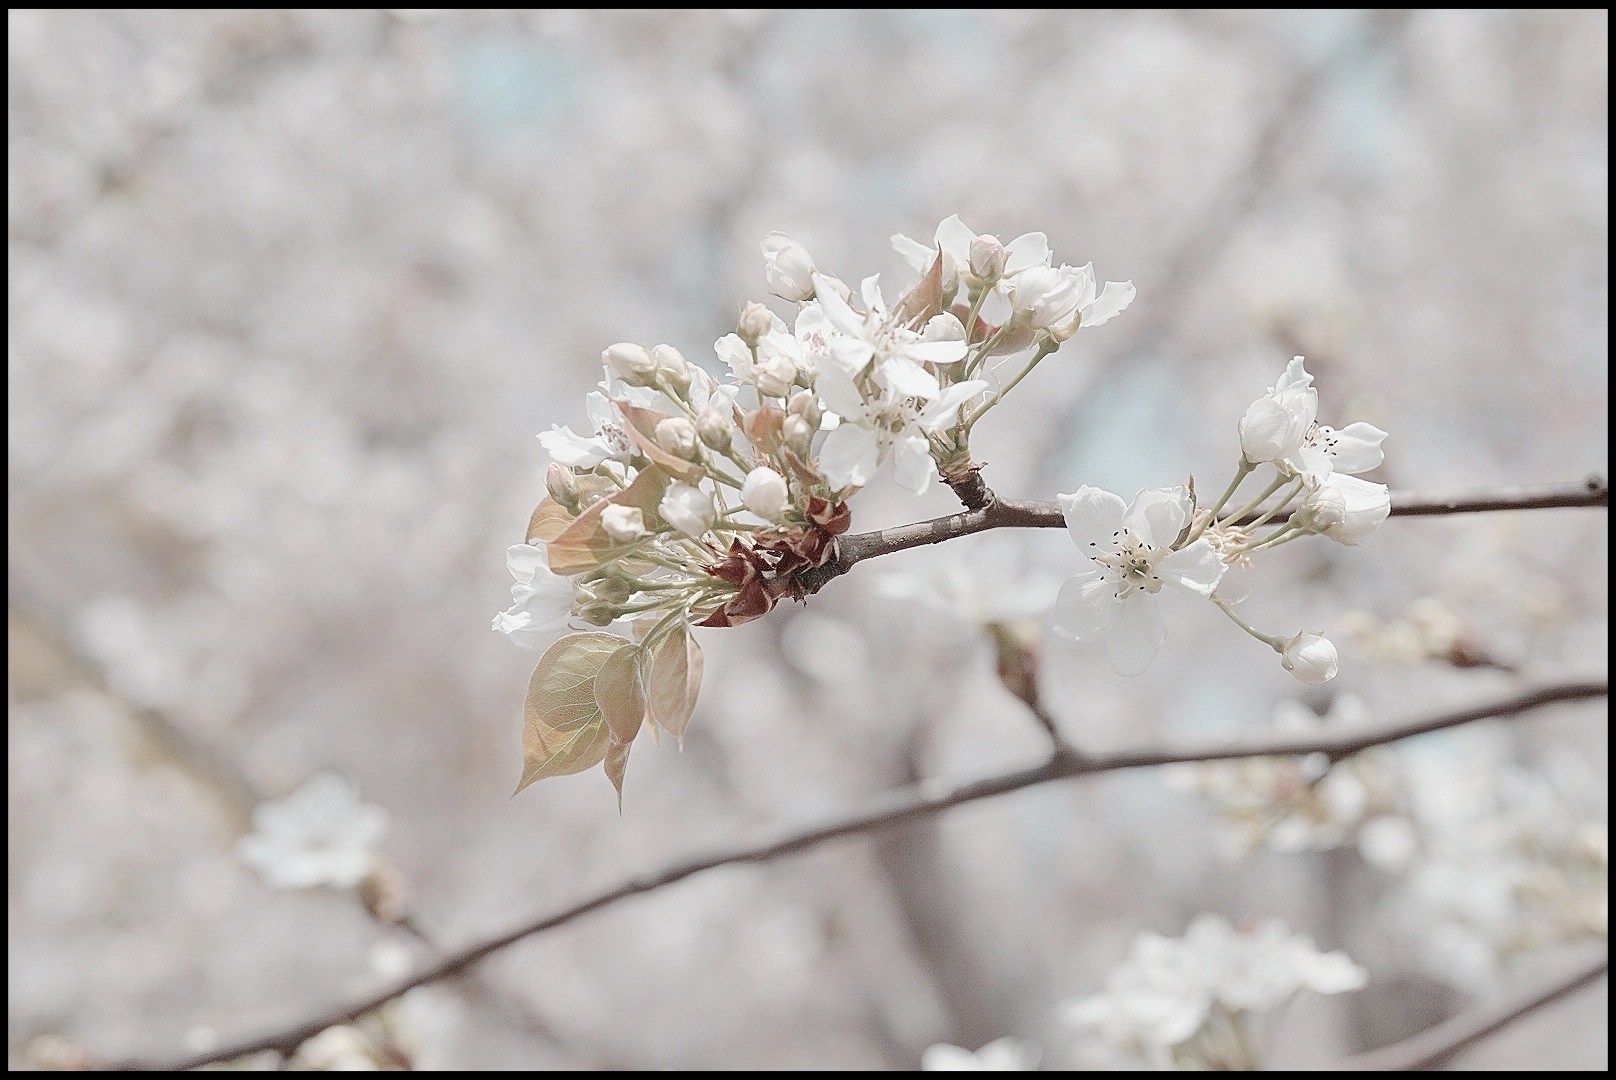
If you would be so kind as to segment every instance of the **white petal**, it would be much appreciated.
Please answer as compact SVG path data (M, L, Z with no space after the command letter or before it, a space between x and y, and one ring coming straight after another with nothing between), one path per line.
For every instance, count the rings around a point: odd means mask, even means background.
M863 336L864 330L865 318L853 310L830 280L817 273L812 277L816 288L815 296L825 315L834 327L843 333L855 336Z
M936 397L940 392L937 378L914 361L894 356L882 362L878 367L879 381L899 396L929 399Z
M909 436L897 440L893 446L894 479L902 487L918 495L924 495L937 473L929 448L928 440L920 436Z
M1057 596L1053 612L1053 629L1056 634L1077 642L1094 641L1111 633L1123 605L1116 594L1117 582L1097 569L1089 569L1073 576L1064 582Z
M507 550L507 566L512 575L518 582L529 584L533 582L536 574L541 570L546 574L550 573L547 558L547 550L541 545L522 544L509 546Z
M842 336L832 341L829 346L829 356L834 366L838 367L849 376L855 376L863 372L875 354L873 346L862 338Z
M1156 596L1136 589L1123 600L1108 642L1107 655L1113 669L1119 675L1131 677L1141 674L1147 669L1166 637L1165 626Z
M1081 308L1082 327L1090 327L1102 325L1127 308L1135 298L1137 291L1131 280L1122 283L1108 282L1098 298Z
M949 364L964 359L968 350L964 340L917 341L907 345L903 349L903 354L913 361L924 363Z
M1122 518L1124 527L1152 548L1169 548L1189 521L1190 503L1187 492L1183 487L1141 490Z
M1377 467L1383 462L1384 454L1380 445L1387 436L1386 432L1368 423L1356 422L1334 433L1335 444L1329 452L1336 471L1351 474L1366 472Z
M852 380L851 376L836 366L826 366L819 371L815 380L815 389L826 409L844 418L855 421L866 414L867 409L862 395Z
M1169 553L1155 564L1156 573L1168 585L1202 596L1210 596L1221 580L1226 568L1207 539L1201 538L1181 550Z
M586 438L578 435L565 426L555 426L551 431L538 434L538 438L545 450L556 463L570 467L586 469L594 467L610 456L610 450L603 441L597 438Z
M891 237L892 246L910 267L919 273L925 273L934 259L936 254L934 249L902 234L897 234Z
M1006 254L1005 275L1012 275L1035 266L1046 265L1050 262L1051 254L1046 234L1039 232L1030 232L1016 237L1006 245Z
M988 384L982 380L967 380L945 388L939 397L928 404L922 411L919 418L919 427L928 432L937 432L953 425L958 408L987 388Z
M885 312L885 306L878 282L879 274L868 276L861 281L860 294L868 311L873 312Z
M1062 508L1070 535L1080 551L1091 557L1114 550L1118 542L1126 505L1118 495L1086 485L1073 494L1059 494L1057 498Z
M969 247L976 235L961 220L958 215L952 215L940 223L935 233L936 244L951 258L956 267L969 266ZM935 256L934 252L927 260L926 264L918 269L924 272L929 269L931 261Z
M839 426L828 435L820 451L818 463L821 471L835 489L866 485L872 479L879 461L879 443L876 433L850 423Z

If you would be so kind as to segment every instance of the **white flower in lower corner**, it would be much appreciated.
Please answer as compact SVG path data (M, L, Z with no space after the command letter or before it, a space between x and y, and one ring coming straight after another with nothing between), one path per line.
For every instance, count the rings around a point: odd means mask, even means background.
M961 1047L948 1044L934 1044L924 1052L921 1065L923 1071L979 1070L984 1071L1031 1071L1037 1069L1041 1056L1040 1048L1031 1041L1015 1037L1004 1037L986 1044L974 1053Z
M1148 667L1166 636L1156 594L1166 585L1193 595L1209 598L1226 569L1208 539L1201 538L1177 551L1172 546L1188 523L1195 507L1184 487L1143 490L1129 506L1115 494L1085 485L1072 495L1058 495L1072 539L1096 565L1066 580L1055 603L1054 629L1057 634L1080 643L1107 638L1107 656L1118 675L1137 676Z
M492 628L504 634L522 648L543 650L566 628L573 601L573 588L570 580L552 572L549 568L546 550L542 545L520 544L507 548L507 565L515 580L512 590L513 606L494 616Z
M374 850L387 830L389 816L383 808L361 803L356 789L338 775L322 774L312 777L285 799L259 804L252 813L255 831L237 842L236 853L241 860L256 869L269 885L280 888L307 888L325 884L347 889L360 883L375 865Z

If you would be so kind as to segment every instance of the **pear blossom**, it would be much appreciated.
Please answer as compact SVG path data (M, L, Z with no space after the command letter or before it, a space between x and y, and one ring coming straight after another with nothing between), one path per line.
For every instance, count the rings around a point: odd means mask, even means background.
M1050 264L1051 255L1046 234L1039 232L1025 233L1005 244L992 235L978 235L962 222L958 215L952 215L938 225L932 246L928 246L900 233L890 238L894 248L917 273L927 273L941 250L943 258L942 281L944 294L956 291L961 275L969 275L969 285L1006 283L1025 270Z
M1332 474L1356 474L1369 471L1379 466L1385 457L1380 444L1388 437L1388 433L1366 422L1354 422L1339 430L1315 423L1296 452L1287 462L1296 473L1314 485Z
M1334 678L1338 671L1338 655L1334 644L1321 634L1313 632L1300 632L1287 643L1281 657L1282 666L1303 683L1313 684L1326 682Z
M1267 918L1247 932L1238 931L1219 915L1200 914L1181 938L1171 939L1150 932L1139 936L1124 963L1108 977L1106 992L1067 1004L1066 1020L1091 1035L1083 1056L1113 1067L1260 1069L1265 1051L1258 1038L1264 1021L1303 990L1330 995L1360 989L1367 983L1367 974L1342 952L1320 953L1308 937L1292 934L1281 921Z
M375 863L374 849L388 828L388 813L381 807L360 803L356 789L334 773L313 776L285 799L259 804L251 813L255 831L237 842L236 853L242 860L257 870L267 883L278 888L308 888L326 883L341 888L352 888L369 874Z
M894 461L894 478L900 486L922 495L937 474L927 436L953 426L960 406L988 387L983 380L969 380L948 386L928 401L889 386L875 400L866 400L846 371L831 366L820 372L815 385L826 407L840 417L840 424L827 436L819 451L818 466L832 487L840 490L869 484L882 460L890 453Z
M669 486L658 507L659 515L676 528L690 536L698 538L712 527L716 517L716 512L710 495L698 487L682 482L675 482Z
M1354 475L1330 475L1305 497L1298 511L1298 523L1312 531L1329 537L1347 545L1355 545L1375 530L1389 515L1391 507L1389 489L1386 485L1364 481Z
M521 544L507 547L507 567L515 579L512 589L513 606L493 617L493 629L504 634L520 647L538 650L546 648L566 627L573 599L571 580L551 572L546 551L542 545Z
M596 390L586 396L586 410L595 430L593 437L579 436L566 426L553 425L551 431L538 434L538 438L555 463L575 469L590 469L608 459L628 462L634 455L634 445L623 424L621 415L604 394Z
M848 375L856 377L874 364L879 380L906 395L933 398L939 393L937 378L923 367L924 363L949 364L964 358L968 349L963 339L928 340L902 324L896 315L888 312L875 275L863 281L860 294L868 310L862 315L832 289L821 288L816 300L835 333L829 339L828 357Z
M763 239L760 245L765 261L765 277L770 291L783 299L793 302L810 300L815 294L815 267L812 257L803 245L782 233L772 232Z
M605 507L601 515L601 526L611 539L618 543L630 543L647 535L642 512L639 508L613 504Z
M789 495L785 480L778 472L766 466L759 466L749 472L744 481L740 493L741 502L748 510L770 521L778 521L789 504Z
M1296 356L1267 395L1249 406L1238 425L1242 451L1247 461L1256 464L1267 462L1277 463L1298 453L1313 428L1318 412L1318 396L1310 374L1306 372L1303 356Z
M1107 282L1103 291L1097 293L1096 277L1091 263L1075 268L1064 264L1057 269L1049 267L1034 267L1018 277L1012 290L1013 320L1037 330L1047 331L1058 341L1066 340L1079 328L1101 325L1129 307L1137 291L1131 282Z
M969 1070L992 1071L1036 1071L1041 1054L1037 1045L1027 1040L1011 1036L998 1039L986 1044L974 1052L949 1044L935 1044L927 1048L922 1057L921 1067L922 1071L952 1071Z
M610 376L631 385L645 385L657 373L658 363L651 351L642 345L634 343L616 343L602 352L602 361Z
M1054 616L1054 632L1076 642L1108 639L1107 657L1116 673L1130 677L1146 670L1166 635L1156 596L1165 584L1195 596L1210 597L1226 569L1209 540L1203 537L1176 551L1172 546L1189 522L1195 505L1184 487L1142 490L1129 505L1117 495L1086 485L1073 494L1058 495L1071 537L1096 566L1068 578L1057 597Z

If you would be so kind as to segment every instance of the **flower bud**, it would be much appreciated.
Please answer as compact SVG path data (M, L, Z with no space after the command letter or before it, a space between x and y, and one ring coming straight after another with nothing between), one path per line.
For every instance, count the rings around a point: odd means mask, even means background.
M812 357L805 354L795 360L796 371L795 380L796 385L808 389L814 385L817 377L817 363Z
M822 424L824 410L817 393L808 389L802 389L793 394L788 403L788 412L793 415L802 417L812 431L818 431Z
M695 425L685 417L669 417L657 422L653 433L658 446L675 456L687 460L694 460L696 456L697 432Z
M698 538L710 528L717 516L710 496L699 488L682 482L676 482L670 485L658 507L658 514L671 525L690 536Z
M715 450L722 452L730 446L733 438L734 423L732 417L727 413L709 405L698 416L696 424L697 433L702 443Z
M748 510L770 521L778 521L788 505L789 497L787 486L783 477L772 469L762 466L752 470L744 480L740 495L741 501Z
M1303 683L1312 684L1327 682L1336 676L1338 669L1338 655L1334 644L1321 634L1313 632L1301 632L1288 642L1282 651L1282 666Z
M781 428L785 415L782 410L768 405L763 405L745 416L745 433L750 443L762 453L769 454L780 446Z
M742 309L736 328L736 333L748 346L756 347L757 341L772 330L774 318L769 309L762 304L754 301L748 301Z
M621 604L627 601L634 591L631 585L626 581L612 568L597 571L597 576L590 579L587 585L588 590L596 599L612 604Z
M922 330L921 339L928 342L945 341L965 341L966 337L964 325L957 316L950 312L942 312L929 319Z
M1014 317L1023 324L1042 330L1066 329L1077 314L1080 298L1080 282L1074 274L1066 270L1043 266L1036 266L1022 272L1016 277L1013 298ZM1074 325L1067 334L1076 330Z
M644 523L642 511L638 508L613 504L604 508L600 519L602 528L613 541L620 544L626 544L644 537L647 533Z
M1006 251L1002 243L994 236L983 234L973 238L969 247L969 265L971 274L984 283L992 283L1002 275L1006 260Z
M578 484L576 475L571 468L553 462L547 469L545 479L547 491L556 502L570 511L576 512L578 493Z
M603 351L602 360L611 375L631 386L649 386L657 369L657 361L644 346L632 343L617 343Z
M782 354L762 358L752 368L752 379L758 390L759 394L770 397L784 397L791 392L797 376L797 367L795 361L789 356Z
M1297 512L1299 524L1313 532L1327 536L1352 547L1373 532L1390 514L1389 487L1342 474L1334 474L1308 495Z
M651 354L656 363L657 373L676 391L682 394L690 385L692 376L689 365L678 350L670 345L662 344L653 349Z
M816 429L810 426L805 418L799 415L792 414L786 416L782 424L782 437L786 444L801 456L806 457L809 453L812 436Z
M765 261L765 276L769 290L775 295L792 302L803 302L813 298L815 290L813 279L815 268L811 255L802 244L779 232L774 232L767 235L760 245Z

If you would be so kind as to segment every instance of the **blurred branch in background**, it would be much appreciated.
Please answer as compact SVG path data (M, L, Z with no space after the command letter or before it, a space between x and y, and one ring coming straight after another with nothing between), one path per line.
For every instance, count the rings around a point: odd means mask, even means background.
M1496 1003L1467 1011L1396 1044L1348 1058L1334 1068L1355 1071L1413 1071L1439 1068L1465 1049L1495 1034L1517 1021L1594 983L1608 973L1608 952L1602 948L1597 956L1578 963L1556 978L1542 981Z
M1407 721L1304 738L1292 734L1265 732L1178 741L1160 746L1093 755L1063 749L1041 764L951 787L922 783L915 788L891 793L868 807L811 828L787 832L766 840L668 866L640 876L555 913L460 950L386 990L276 1033L168 1063L124 1062L118 1068L171 1070L188 1069L268 1050L291 1053L297 1046L325 1029L360 1017L414 988L454 976L505 947L631 897L653 892L705 871L732 864L761 862L803 852L830 840L869 833L925 819L952 808L1046 783L1120 770L1188 762L1324 753L1335 761L1368 748L1493 717L1516 716L1554 704L1607 698L1609 682L1588 680L1542 686L1499 701Z

